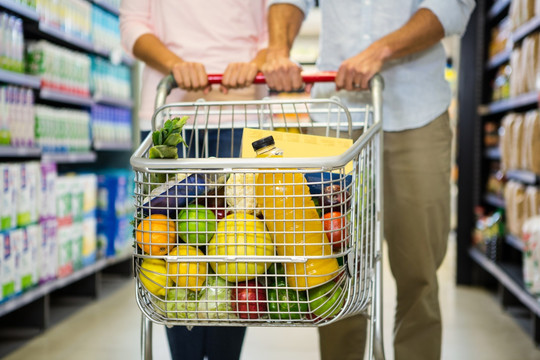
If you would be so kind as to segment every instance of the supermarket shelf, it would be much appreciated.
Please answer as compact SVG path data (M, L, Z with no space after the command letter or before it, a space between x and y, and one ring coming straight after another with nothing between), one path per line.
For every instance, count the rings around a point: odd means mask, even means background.
M480 105L478 109L479 115L484 116L498 113L523 107L534 105L538 103L539 94L535 91L524 94L515 97L498 101L485 105Z
M29 7L16 2L13 0L0 0L0 6L13 12L26 18L33 20L38 21L39 16L36 10Z
M103 142L98 141L93 143L93 149L97 151L131 151L132 149L132 144L113 143Z
M2 69L0 69L0 81L3 82L15 85L23 86L32 88L37 89L39 88L41 83L40 78L36 76L18 73Z
M13 157L25 157L29 158L40 157L41 153L41 149L36 147L35 148L21 147L4 146L0 146L0 157L6 158Z
M485 156L487 159L494 160L499 160L501 159L501 155L500 148L497 146L493 147L486 148L485 152Z
M540 179L539 175L529 171L519 170L510 170L505 173L505 176L509 179L518 181L530 185L535 185L540 182L539 181Z
M84 51L90 52L94 52L94 47L92 42L77 37L67 33L48 24L43 22L39 22L38 29L42 32L56 38L68 43L79 48Z
M487 15L489 19L493 19L500 15L500 14L508 8L511 2L511 0L498 0L493 3L493 4L489 10Z
M489 70L498 68L501 65L510 60L511 53L511 49L507 49L505 50L500 52L495 55L488 60L486 67Z
M519 41L539 28L540 28L540 16L538 15L537 15L516 29L512 34L512 41L515 43L519 42Z
M115 257L97 260L95 263L81 269L68 276L51 281L37 287L11 299L0 305L0 317L1 317L30 303L56 290L67 286L107 267L128 259L132 256L131 253Z
M133 106L133 101L130 99L122 99L104 95L100 94L95 94L93 97L93 101L96 103L108 105L121 107L128 108L132 108Z
M516 249L522 252L524 251L524 245L523 240L518 237L514 235L510 234L506 234L505 239L506 243Z
M110 12L115 15L119 16L119 9L113 6L106 1L104 0L93 0L93 3Z
M489 194L489 193L484 196L484 201L488 204L498 208L505 208L505 203L504 199L499 196L493 194Z
M50 162L59 164L74 163L88 163L96 161L97 156L95 152L88 151L90 152L72 153L44 153L42 156L42 161L46 162Z
M531 311L538 316L540 316L540 302L525 289L523 284L520 267L516 265L495 263L487 258L482 252L475 248L471 247L469 250L469 254L472 259L493 276L508 290L525 306Z
M40 98L46 100L72 104L76 105L87 106L91 106L93 103L93 99L89 97L85 97L67 93L51 89L45 88L40 89Z

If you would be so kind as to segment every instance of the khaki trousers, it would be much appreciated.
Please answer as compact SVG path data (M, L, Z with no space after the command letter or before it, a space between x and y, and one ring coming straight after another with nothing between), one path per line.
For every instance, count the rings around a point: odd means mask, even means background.
M450 128L448 113L446 112L422 128L397 132L384 132L384 231L388 249L390 267L397 285L397 305L395 313L394 342L395 360L439 360L441 355L442 328L436 272L442 262L446 252L450 223L450 157L452 133ZM356 316L319 328L321 356L323 360L336 360L363 359L367 327L367 318Z

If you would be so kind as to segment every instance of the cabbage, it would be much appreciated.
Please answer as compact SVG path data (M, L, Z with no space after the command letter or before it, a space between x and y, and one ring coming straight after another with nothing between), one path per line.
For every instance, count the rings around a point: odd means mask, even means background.
M208 276L204 287L200 292L197 308L198 317L202 319L220 319L237 318L233 311L231 301L231 288L232 284L218 276L214 275L215 276Z
M225 188L226 201L229 207L252 214L255 212L256 203L255 194L255 174L251 173L233 173L227 181Z
M188 289L177 288L179 289L169 289L167 293L166 310L168 318L189 319L193 319L197 318L196 309L197 311L197 298L195 292Z

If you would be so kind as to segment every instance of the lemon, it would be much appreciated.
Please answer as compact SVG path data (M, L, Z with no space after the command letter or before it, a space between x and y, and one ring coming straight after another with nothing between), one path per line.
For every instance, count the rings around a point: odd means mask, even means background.
M172 281L167 275L166 262L160 259L154 259L148 258L143 260L140 270L139 274L139 278L144 287L151 293L157 296L164 298L166 293L166 287L169 287L173 285Z
M168 273L173 282L176 283L177 288L186 288L195 291L201 289L206 279L207 273L207 262L198 261L182 262L168 261ZM204 256L203 252L194 246L180 245L171 250L169 254L171 256L200 256L202 261Z

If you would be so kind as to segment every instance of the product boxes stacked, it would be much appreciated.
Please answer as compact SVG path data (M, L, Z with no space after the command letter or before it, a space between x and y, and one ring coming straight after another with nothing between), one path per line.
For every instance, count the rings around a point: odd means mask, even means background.
M2 244L0 248L0 301L3 301L26 290L39 282L39 269L37 265L39 256L41 237L41 230L39 224L39 201L41 170L39 162L28 162L24 163L0 163L0 240Z
M134 210L133 201L133 191L134 181L132 172L125 170L115 170L102 173L98 175L98 209L97 213L98 221L98 241L100 248L100 256L109 257L125 253L131 250L132 241L131 222Z
M56 197L58 229L57 233L58 251L58 277L64 277L81 268L95 262L97 250L96 230L97 226L96 211L97 177L93 174L83 174L75 176L59 176L56 181Z

